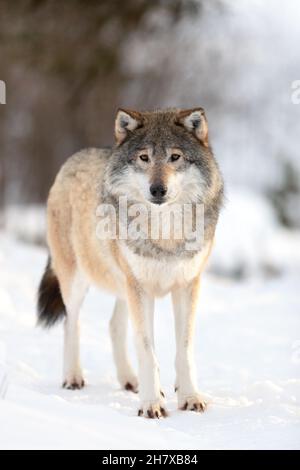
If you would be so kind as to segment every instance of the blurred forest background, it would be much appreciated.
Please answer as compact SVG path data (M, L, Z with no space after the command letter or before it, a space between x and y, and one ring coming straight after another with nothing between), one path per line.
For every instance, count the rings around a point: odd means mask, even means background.
M44 204L50 187L61 164L74 152L84 147L109 145L113 143L113 122L118 106L142 109L173 106L185 108L201 105L206 109L210 127L211 140L226 181L227 200L217 237L217 246L212 265L213 271L240 277L254 273L273 274L300 266L300 181L299 128L300 106L292 103L292 82L300 78L299 44L300 40L300 7L296 0L287 0L284 5L278 0L265 1L195 0L128 0L124 1L76 0L65 2L50 0L0 0L0 79L5 81L7 89L6 104L0 106L0 227L24 239L42 242L44 235Z

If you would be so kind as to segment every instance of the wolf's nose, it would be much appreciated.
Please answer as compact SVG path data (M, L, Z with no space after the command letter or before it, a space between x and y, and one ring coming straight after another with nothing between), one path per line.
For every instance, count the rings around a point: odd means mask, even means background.
M150 187L150 192L153 197L158 198L162 198L166 195L167 191L167 187L162 184L152 184Z

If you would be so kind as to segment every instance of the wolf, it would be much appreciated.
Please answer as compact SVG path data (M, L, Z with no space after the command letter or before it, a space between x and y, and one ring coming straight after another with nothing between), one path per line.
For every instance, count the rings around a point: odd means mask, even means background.
M38 291L38 324L49 327L64 318L64 351L63 388L80 389L85 385L80 363L79 342L79 316L80 308L89 286L93 284L110 292L117 298L110 324L112 347L118 379L122 388L139 393L140 403L138 415L150 418L160 418L168 415L160 385L159 370L154 348L153 319L155 298L171 293L174 313L176 334L175 385L179 409L203 412L207 404L197 387L196 370L193 354L193 341L201 275L211 252L216 226L223 200L223 178L209 142L207 118L203 107L190 109L172 109L149 111L118 109L115 121L115 144L112 148L82 150L70 157L61 168L50 191L47 206L47 240L50 254ZM200 204L204 215L202 242L186 250L187 235L162 237L160 225L157 236L121 237L119 228L114 237L101 237L97 235L98 209L103 204L114 209L123 226L129 227L132 217L125 218L118 201L124 196L128 202L128 211L137 204L162 215L169 215L174 208L189 204L193 209ZM138 378L135 374L128 358L126 337L128 318L132 321L138 360ZM197 228L195 213L192 209L192 226ZM113 216L111 211L106 217L109 221ZM142 218L149 220L149 214L144 214Z

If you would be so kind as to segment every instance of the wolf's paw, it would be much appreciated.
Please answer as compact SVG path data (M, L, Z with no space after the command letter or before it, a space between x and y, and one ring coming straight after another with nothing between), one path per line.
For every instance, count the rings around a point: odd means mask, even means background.
M179 398L178 407L182 410L188 410L198 412L203 412L205 411L207 407L207 403L203 397L198 393L195 394L187 396L183 396Z
M129 383L129 381L125 383L124 388L126 391L130 391L134 393L138 393L138 385L136 380L136 382L134 381L130 381Z
M81 375L73 375L66 377L63 383L62 387L69 390L76 390L81 389L85 386L85 382Z
M141 403L141 406L138 412L138 416L143 416L147 418L154 419L156 418L159 419L163 417L167 417L168 415L166 409L162 400L158 400L154 401L146 401Z
M119 378L119 382L120 382L122 388L128 391L130 391L134 393L138 393L138 382L137 377L133 374L129 374L131 375L124 376Z

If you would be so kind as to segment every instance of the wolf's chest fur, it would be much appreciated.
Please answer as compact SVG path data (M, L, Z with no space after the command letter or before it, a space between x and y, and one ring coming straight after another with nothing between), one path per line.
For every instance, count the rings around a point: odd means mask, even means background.
M143 286L146 291L157 296L162 296L169 292L176 287L181 287L186 285L199 274L208 256L209 248L205 247L202 251L189 258L181 257L155 258L141 256L133 251L123 242L121 246L121 251L128 264L133 275Z

